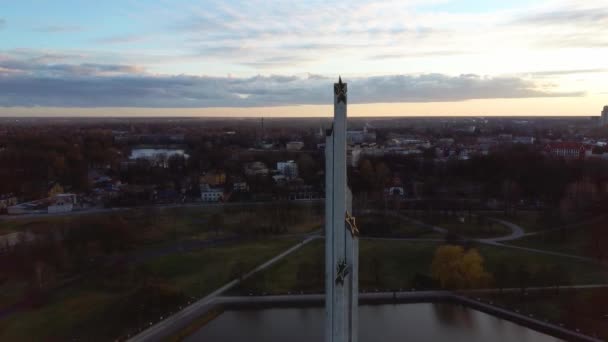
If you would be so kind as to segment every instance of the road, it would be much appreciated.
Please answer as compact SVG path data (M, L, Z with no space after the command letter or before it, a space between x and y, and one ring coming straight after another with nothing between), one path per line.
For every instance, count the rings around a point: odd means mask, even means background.
M187 203L180 203L160 204L140 206L126 207L98 208L83 209L62 213L42 213L34 214L12 215L0 215L0 221L5 220L12 220L37 218L56 217L73 216L104 213L108 213L132 210L137 209L156 209L179 208L204 207L219 207L242 206L271 206L277 203L282 203L285 201L269 201L267 202L238 202L216 203L199 202ZM295 204L322 202L325 199L313 199L311 200L297 200L289 201L290 203Z
M153 325L150 321L151 326L137 335L129 339L129 341L156 341L166 337L168 332L176 331L183 327L190 322L195 319L208 310L217 296L239 284L243 280L247 279L255 274L268 268L277 262L311 242L320 237L316 235L309 237L301 242L269 260L239 278L233 280L211 293L178 312Z
M500 237L492 238L479 239L478 241L485 243L496 243L514 240L521 238L525 235L524 229L520 226L511 222L499 219L494 218L490 218L491 221L497 222L511 229L511 234Z

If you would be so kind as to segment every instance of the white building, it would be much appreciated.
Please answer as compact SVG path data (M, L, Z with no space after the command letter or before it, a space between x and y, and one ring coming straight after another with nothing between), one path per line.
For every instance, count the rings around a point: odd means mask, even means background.
M249 186L247 182L237 182L233 183L233 191L236 192L248 192L249 190Z
M530 145L534 144L535 140L535 138L531 136L515 136L517 137L513 137L513 143L516 144L521 144Z
M218 202L222 200L223 198L224 193L223 189L219 188L212 188L207 184L201 184L200 188L201 190L201 200L204 202Z
M13 215L40 213L52 213L71 212L77 203L77 195L68 193L66 194L59 194L43 199L35 201L18 204L8 207L7 210L8 214Z
M73 204L68 202L60 201L50 205L49 205L47 209L48 213L56 213L71 212L73 209Z
M288 179L293 179L298 177L298 167L296 162L292 160L288 160L290 161L282 162L278 162L277 165L277 170Z
M352 145L353 144L359 144L363 143L368 142L368 143L377 141L376 140L376 133L374 132L370 132L367 130L367 126L366 126L361 130L351 130L347 131L347 143Z
M301 141L291 141L286 143L286 149L289 150L295 151L300 150L304 147L304 143Z

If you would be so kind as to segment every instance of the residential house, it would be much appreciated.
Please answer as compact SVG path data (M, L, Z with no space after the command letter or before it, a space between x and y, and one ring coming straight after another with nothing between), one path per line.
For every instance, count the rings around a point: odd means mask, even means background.
M552 156L557 157L561 157L567 159L584 159L587 149L585 145L581 143L575 142L553 142L545 145L545 152Z
M200 188L201 192L201 200L204 202L218 202L223 200L224 196L224 190L221 188L213 188L208 185L210 184L201 184Z
M298 177L298 166L296 162L292 160L287 161L283 162L278 162L277 165L277 170L288 179L293 179Z
M257 161L255 162L249 163L245 165L244 170L245 175L250 176L264 176L268 175L270 171L269 170L265 163Z
M17 197L15 196L11 193L8 194L0 195L0 212L6 212L8 207L13 206L17 204Z
M304 143L301 141L291 141L286 143L286 149L292 151L296 151L300 150L304 147Z

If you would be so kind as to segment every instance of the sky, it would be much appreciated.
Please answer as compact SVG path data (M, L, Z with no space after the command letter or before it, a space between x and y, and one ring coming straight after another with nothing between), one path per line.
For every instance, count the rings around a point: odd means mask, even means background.
M320 1L238 0L115 0L93 1L0 0L0 116L327 116L331 114L333 84L339 75L349 84L349 115L441 115L597 115L608 101L608 0L511 1L479 0Z

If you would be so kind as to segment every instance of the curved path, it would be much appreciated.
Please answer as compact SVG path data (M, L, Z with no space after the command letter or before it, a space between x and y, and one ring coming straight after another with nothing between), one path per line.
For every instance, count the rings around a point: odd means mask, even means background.
M484 243L496 243L514 240L521 238L525 235L524 229L520 226L511 222L506 221L501 219L491 218L489 220L496 222L505 226L511 229L511 234L500 237L490 238L478 239L477 241Z
M501 237L477 239L471 239L474 241L484 244L499 247L514 249L523 251L543 254L569 258L587 262L598 263L602 263L595 259L583 256L538 249L505 244L503 243L506 242L516 240L528 235L522 227L514 223L495 218L490 218L491 220L507 227L511 230L510 234ZM402 214L393 213L393 215L407 221L418 225L422 227L429 228L436 232L446 234L448 230L419 221L408 217ZM426 241L437 240L435 239L405 239L383 238L387 240Z

